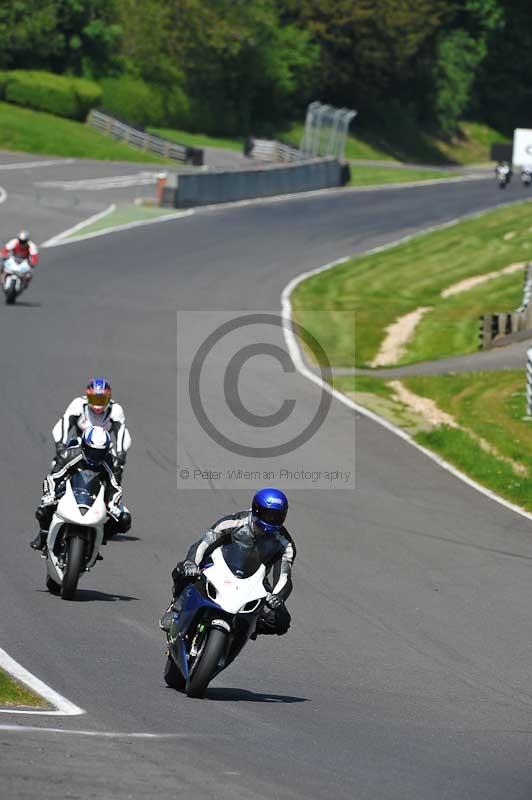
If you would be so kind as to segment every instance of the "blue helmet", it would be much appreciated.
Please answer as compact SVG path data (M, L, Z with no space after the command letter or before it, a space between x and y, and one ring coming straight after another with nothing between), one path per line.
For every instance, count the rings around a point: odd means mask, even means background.
M286 517L288 509L288 501L285 495L281 490L274 488L263 488L256 493L253 498L251 512L251 520L254 527L265 533L273 533L277 532L281 529Z
M83 433L81 445L82 450L85 460L89 466L97 468L101 466L105 460L109 452L111 442L109 434L101 427L94 426L90 428Z

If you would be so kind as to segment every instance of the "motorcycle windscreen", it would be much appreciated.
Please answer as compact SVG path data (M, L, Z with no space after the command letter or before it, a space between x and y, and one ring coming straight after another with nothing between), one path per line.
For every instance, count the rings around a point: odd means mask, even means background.
M102 482L98 472L91 470L85 469L77 472L70 478L70 483L73 494L77 504L89 507L92 506L101 488Z
M243 542L232 542L221 546L223 557L227 565L233 574L240 578L247 578L255 574L262 564L258 549L253 543Z

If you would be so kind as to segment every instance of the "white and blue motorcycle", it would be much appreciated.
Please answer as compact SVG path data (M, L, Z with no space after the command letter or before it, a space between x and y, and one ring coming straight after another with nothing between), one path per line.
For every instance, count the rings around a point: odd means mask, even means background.
M63 494L59 501L48 531L45 554L47 571L46 586L52 594L60 595L65 600L72 600L76 592L80 576L90 570L97 561L104 536L104 527L108 517L105 501L105 487L98 473L86 468L74 474L66 481Z
M203 697L210 681L230 664L241 651L255 631L258 619L268 593L264 585L266 571L256 548L237 543L230 543L215 549L201 568L201 575L194 583L187 586L175 602L172 619L166 633L167 643L167 659L164 675L165 683L172 688L184 691L190 697Z

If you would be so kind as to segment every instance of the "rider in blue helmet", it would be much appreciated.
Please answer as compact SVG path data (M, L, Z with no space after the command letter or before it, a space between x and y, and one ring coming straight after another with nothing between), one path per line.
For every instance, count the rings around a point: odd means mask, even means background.
M267 586L269 593L257 625L256 633L282 635L288 631L291 619L285 603L292 590L291 570L296 554L296 549L292 538L284 526L288 508L288 501L284 493L276 488L263 488L254 495L250 509L223 517L210 527L201 539L190 547L185 560L178 563L172 573L174 600L180 595L186 585L199 576L201 564L215 548L234 541L249 543L257 547L267 572ZM173 602L161 619L161 628L165 630L172 617Z

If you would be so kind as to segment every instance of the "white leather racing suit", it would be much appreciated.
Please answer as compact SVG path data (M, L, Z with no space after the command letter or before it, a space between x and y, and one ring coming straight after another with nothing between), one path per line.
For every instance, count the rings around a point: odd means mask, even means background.
M74 399L69 405L63 415L54 426L52 433L56 445L66 445L71 437L73 428L75 436L81 436L84 431L94 426L99 426L105 429L109 434L114 436L113 450L115 454L121 461L125 461L125 455L131 445L131 438L125 423L125 415L122 406L112 399L103 414L95 414L89 407L86 396L81 396Z

